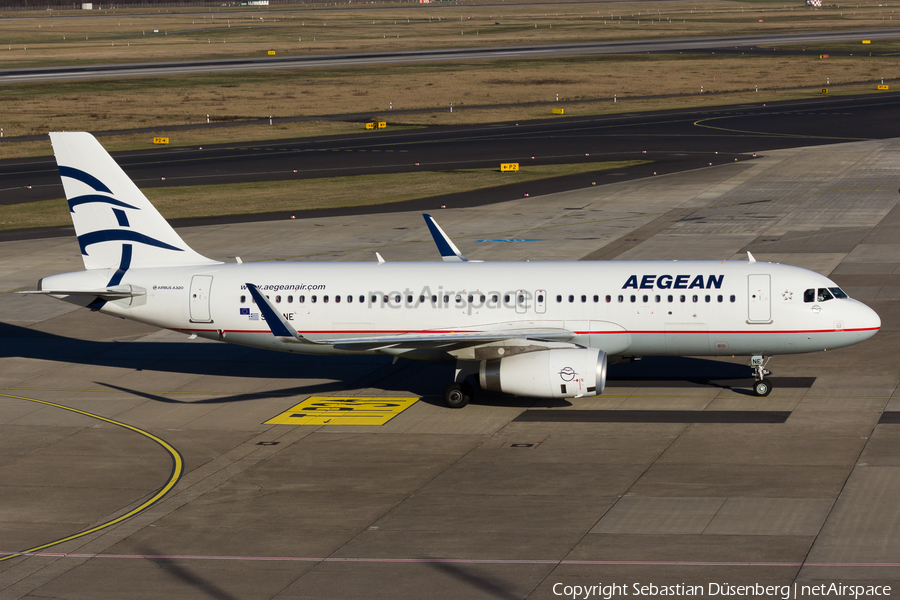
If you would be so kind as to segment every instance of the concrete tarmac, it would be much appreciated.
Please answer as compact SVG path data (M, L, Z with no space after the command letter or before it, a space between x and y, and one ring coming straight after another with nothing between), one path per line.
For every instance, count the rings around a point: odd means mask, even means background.
M444 409L440 395L452 373L445 365L364 357L326 358L290 356L207 342L78 309L52 299L14 295L11 290L34 288L39 277L82 268L75 237L0 242L0 456L0 553L32 552L0 561L0 599L37 598L558 598L568 585L635 585L713 585L889 585L900 589L900 444L897 355L900 290L900 217L897 161L900 139L770 151L756 160L463 209L432 211L468 258L498 260L746 259L746 254L827 273L852 296L871 305L883 318L882 332L863 344L827 353L776 357L770 363L776 389L766 398L751 396L746 359L652 359L613 367L604 396L565 403L485 394L463 410ZM440 260L419 212L186 227L179 232L197 251L217 259L342 261L357 260ZM415 396L420 400L382 426L268 425L263 423L311 396ZM590 418L602 411L622 411L622 419ZM92 533L42 548L46 544L92 529Z

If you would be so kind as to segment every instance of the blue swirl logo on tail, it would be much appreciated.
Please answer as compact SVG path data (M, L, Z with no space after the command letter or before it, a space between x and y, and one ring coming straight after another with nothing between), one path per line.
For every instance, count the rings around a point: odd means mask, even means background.
M121 208L140 210L140 208L133 206L115 198L113 192L104 183L94 176L84 171L72 167L60 166L59 171L61 176L71 178L87 185L97 192L112 195L108 196L97 194L86 194L68 199L69 210L74 214L76 206L94 203L100 203L119 208L112 208L117 223L122 227L130 228L130 223L125 213ZM82 234L77 237L82 255L88 256L87 247L96 243L116 241L127 242L134 242L164 249L182 252L182 249L149 236L129 229L105 229ZM130 264L131 246L127 245L127 250ZM123 248L123 261L125 256L125 252Z

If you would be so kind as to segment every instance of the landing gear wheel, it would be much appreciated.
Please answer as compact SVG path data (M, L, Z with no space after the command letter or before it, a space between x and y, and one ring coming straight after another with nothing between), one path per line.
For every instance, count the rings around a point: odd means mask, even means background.
M464 407L471 401L472 387L466 384L461 385L457 383L452 383L445 389L444 396L444 402L447 407L456 409Z
M770 380L763 378L762 380L758 381L754 384L754 391L756 395L761 397L768 396L772 389L772 384Z

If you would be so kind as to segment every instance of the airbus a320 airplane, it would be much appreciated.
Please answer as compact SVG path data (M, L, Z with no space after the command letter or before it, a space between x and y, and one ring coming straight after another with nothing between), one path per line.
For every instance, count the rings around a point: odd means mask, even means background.
M431 217L424 216L445 262L385 262L380 258L370 263L221 263L192 251L90 133L50 133L51 139L86 270L42 278L36 291L95 311L209 339L299 354L384 354L405 358L456 362L456 375L443 394L447 407L463 408L474 395L469 379L477 379L482 389L530 397L575 398L603 393L609 360L654 355L728 356L749 354L755 371L755 394L765 396L773 389L764 366L771 355L822 351L855 344L873 336L882 325L879 316L867 306L850 298L829 278L798 267L750 261L468 262Z

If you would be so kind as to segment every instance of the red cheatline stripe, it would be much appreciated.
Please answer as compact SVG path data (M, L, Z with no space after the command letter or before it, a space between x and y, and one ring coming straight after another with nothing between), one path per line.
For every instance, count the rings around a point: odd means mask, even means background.
M59 558L100 559L186 560L261 561L283 562L350 563L422 563L492 564L575 565L590 565L683 566L703 566L798 567L802 566L817 567L900 567L900 563L855 562L832 562L702 561L651 561L629 560L564 560L542 559L475 559L453 558L372 558L360 557L352 558L324 557L244 556L190 555L110 554L26 552L0 552L0 556L8 555Z
M709 331L679 330L641 330L629 331L625 330L603 331L574 331L578 335L597 335L630 334L635 335L648 334L785 334L822 333L838 333L851 332L878 331L881 327L873 327L869 328L851 328L839 330L832 329L806 330L716 330ZM304 334L427 334L480 333L490 334L490 331L474 330L455 330L451 331L443 330L304 330L297 333ZM265 329L258 330L221 330L226 333L260 333L271 334L271 330ZM218 329L186 329L178 328L173 331L202 332L218 332ZM495 332L499 334L504 332Z

